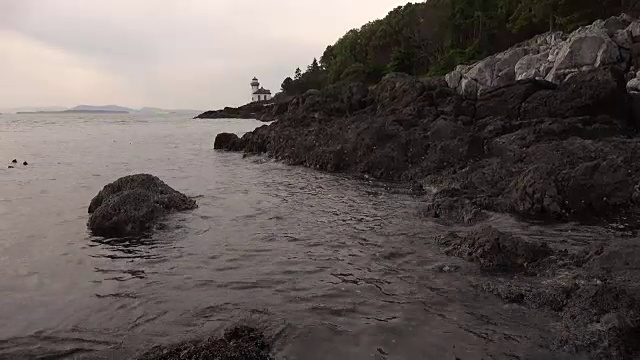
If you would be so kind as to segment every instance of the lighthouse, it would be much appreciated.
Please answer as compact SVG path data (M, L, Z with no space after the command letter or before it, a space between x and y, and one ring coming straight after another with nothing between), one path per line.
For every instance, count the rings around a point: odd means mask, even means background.
M251 86L251 102L266 101L271 100L272 96L271 91L260 86L260 82L259 81L255 76L250 84Z

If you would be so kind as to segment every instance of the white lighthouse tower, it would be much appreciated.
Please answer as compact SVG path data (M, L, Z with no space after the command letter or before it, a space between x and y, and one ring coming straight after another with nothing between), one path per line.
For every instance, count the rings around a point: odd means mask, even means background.
M254 77L250 85L251 85L251 102L263 101L267 101L271 99L272 98L271 91L263 88L264 87L260 87L260 83L256 77Z

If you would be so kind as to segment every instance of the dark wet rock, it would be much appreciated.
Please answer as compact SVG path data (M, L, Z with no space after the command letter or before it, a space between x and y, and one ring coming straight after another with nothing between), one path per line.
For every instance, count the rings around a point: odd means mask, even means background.
M197 119L254 119L261 120L264 118L270 118L270 114L274 112L274 109L275 103L253 102L236 108L230 107L225 107L224 109L205 112L195 117ZM276 112L282 112L282 107L287 105L280 105L275 111ZM270 121L270 119L265 119L265 121Z
M445 253L449 255L459 257L471 262L477 263L480 267L486 270L505 272L525 272L536 263L550 256L553 252L546 243L532 243L524 240L501 232L488 225L478 230L461 237L454 233L449 234L439 240L439 244L445 247Z
M430 267L433 271L441 273L451 273L456 272L460 269L460 265L450 264L437 264L435 265Z
M534 165L516 178L509 186L510 202L512 210L520 214L535 216L541 216L546 215L550 217L559 217L563 215L563 200L558 191L556 184L554 169L544 165Z
M561 314L564 327L559 340L561 344L574 349L587 349L593 358L606 359L631 359L634 352L640 349L640 298L635 294L631 294L627 289L607 283L582 286L575 291Z
M240 138L236 134L228 133L221 133L216 136L214 143L214 149L228 150L240 150Z
M476 112L476 118L481 119L499 114L508 118L519 119L521 115L522 107L523 103L538 91L545 90L553 90L557 88L557 85L543 80L527 79L518 82L514 84L495 89L482 95L477 101Z
M459 190L455 189L445 189L435 193L431 199L427 201L427 205L422 212L424 216L435 219L440 219L437 221L453 224L472 225L487 219L489 217L488 213L470 199L461 194Z
M17 159L13 159L11 162L14 164L18 163L17 162Z
M640 298L637 293L630 292L628 288L619 285L604 283L594 279L588 280L580 279L578 272L573 275L531 282L500 279L495 279L481 284L480 288L497 296L510 303L514 303L537 309L548 309L559 313L561 320L556 346L572 353L588 352L590 359L617 359L621 360L632 359L640 348Z
M557 312L561 320L555 347L571 353L589 353L589 359L613 359L618 360L635 359L640 349L640 268L637 261L640 251L637 238L623 239L608 243L596 243L569 251L565 250L557 251L537 263L530 273L537 277L502 277L496 276L482 281L478 286L481 290L494 294L506 302L542 310L549 310Z
M16 168L14 166L10 165L9 164L8 168L11 169Z
M87 225L95 235L107 237L118 237L142 235L153 229L157 222L166 215L172 212L190 210L197 207L196 201L173 189L156 177L148 174L137 174L123 177L110 184L106 185L92 200L89 206L88 211L91 215Z
M522 215L556 218L580 218L598 216L605 217L620 210L633 208L638 195L636 185L640 179L640 167L631 159L640 154L640 143L634 140L617 139L613 141L599 141L574 138L563 141L532 145L525 154L533 164L513 180L504 194L512 206L511 210Z
M410 192L416 195L421 195L425 193L425 189L423 185L419 182L415 181L411 182L411 183L409 188Z
M214 337L203 340L188 342L170 347L156 347L138 357L138 360L270 360L274 359L270 354L271 345L263 333L254 328L243 326L239 326L226 330L222 337Z
M23 163L24 166L27 166L28 164L27 160L26 162L25 160Z
M585 116L607 115L617 119L627 120L631 109L623 73L615 68L600 68L592 70L579 72L572 75L563 83L553 90L544 90L536 92L527 98L522 105L522 117L530 119L549 117L556 118L563 118Z
M552 282L550 281L543 285L538 282L529 282L519 279L519 281L514 281L503 279L493 279L480 284L479 289L495 295L508 303L520 304L535 309L549 309L555 311L562 311L565 307L569 299L578 285L572 280Z

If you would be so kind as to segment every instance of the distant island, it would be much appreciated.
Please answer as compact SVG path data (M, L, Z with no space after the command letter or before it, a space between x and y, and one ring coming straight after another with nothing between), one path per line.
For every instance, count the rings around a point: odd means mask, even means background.
M81 114L85 113L92 114L128 114L128 111L121 111L101 110L65 110L61 111L46 111L24 112L16 112L16 114Z
M186 109L170 110L162 109L158 108L144 107L140 109L136 109L115 105L106 105L102 106L88 105L79 105L68 109L56 107L52 108L40 108L36 107L32 108L9 109L7 110L2 110L7 113L24 114L152 114L156 115L161 114L192 114L200 112L199 110L190 110Z
M95 106L93 105L79 105L66 111L76 112L80 111L81 112L97 112L118 113L132 113L137 111L131 108L114 105Z

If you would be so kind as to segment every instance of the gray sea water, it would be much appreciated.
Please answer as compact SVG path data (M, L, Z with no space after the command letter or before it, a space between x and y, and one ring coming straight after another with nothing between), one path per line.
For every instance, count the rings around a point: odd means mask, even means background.
M127 359L154 345L214 335L226 327L242 322L259 326L275 339L274 353L277 359L563 359L580 358L547 350L557 320L554 315L505 304L471 286L481 275L472 264L443 256L432 239L454 229L428 221L419 215L423 200L394 190L392 186L290 166L258 157L242 158L241 154L212 151L214 136L221 131L243 133L264 124L246 120L192 120L183 116L101 115L0 115L0 251L0 359L60 358ZM169 217L168 227L145 241L127 242L91 237L86 228L88 202L103 186L121 176L142 172L155 174L173 187L198 199L198 210ZM553 238L551 231L495 215L491 221L499 228ZM6 168L13 158L30 165ZM439 272L443 266L460 269L455 272Z

